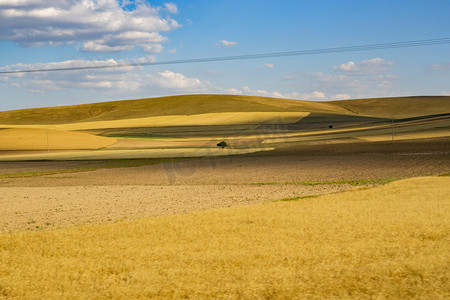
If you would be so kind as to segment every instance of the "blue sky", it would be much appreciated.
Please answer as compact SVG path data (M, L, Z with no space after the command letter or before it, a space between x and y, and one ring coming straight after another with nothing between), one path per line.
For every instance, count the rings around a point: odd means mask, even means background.
M450 37L450 1L444 0L416 1L412 0L368 1L272 1L196 0L188 1L70 0L51 1L45 0L0 0L0 71L23 69L71 67L159 61L336 47ZM204 93L255 95L319 101L360 98L420 95L450 95L450 44L421 47L234 61L111 69L0 75L0 110L74 104L181 94Z

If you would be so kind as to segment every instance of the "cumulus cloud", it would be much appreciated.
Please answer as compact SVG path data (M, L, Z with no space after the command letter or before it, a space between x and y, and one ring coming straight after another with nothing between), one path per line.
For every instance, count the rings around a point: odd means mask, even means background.
M318 91L314 91L310 93L303 93L301 96L302 99L305 100L327 100L327 99L324 92Z
M387 61L381 58L373 58L373 59L356 62L350 61L341 65L333 67L333 70L348 74L357 74L355 75L364 74L373 74L384 73L394 65L394 63L390 61Z
M50 90L62 90L74 88L89 89L97 89L104 90L113 88L116 89L126 89L135 90L142 84L140 77L137 72L141 67L120 67L122 68L86 70L80 70L61 72L18 73L5 76L11 84L15 83L31 92L42 92ZM120 64L150 62L154 61L153 55L132 60L116 60L112 59L102 60L71 60L56 62L29 64L19 64L1 67L0 70L5 71L25 69L49 69L89 67L96 66L112 66Z
M153 74L147 75L148 80L156 85L160 87L171 89L181 89L185 91L205 91L205 86L209 83L206 81L202 81L197 78L191 78L187 77L180 73L177 73L167 70Z
M163 18L160 14L162 7L154 7L143 1L133 2L132 9L126 8L131 5L126 1L106 0L97 1L93 0L76 1L72 0L53 1L39 0L20 0L10 1L0 0L0 39L11 41L30 47L73 44L80 43L80 48L85 51L103 52L131 50L138 47L147 52L160 52L162 48L162 43L168 39L161 34L175 29L181 26L177 21L168 17ZM164 8L170 13L177 13L177 6L172 3L165 3Z
M388 73L389 70L395 63L379 58L375 58L358 62L347 62L332 68L335 72L331 73L325 72L307 73L305 83L301 83L303 89L314 90L320 90L329 95L331 100L339 99L343 99L351 97L356 98L384 96L390 96L395 82L398 76Z
M262 66L264 67L262 68L267 68L271 69L274 68L274 64L266 64Z
M6 75L2 76L4 85L20 88L24 88L30 92L38 93L42 93L46 91L53 91L75 89L85 89L99 91L108 94L118 92L127 92L138 91L150 87L157 90L182 90L186 92L199 92L204 90L209 84L209 82L187 76L167 70L162 71L154 70L147 71L142 67L131 67L83 70L79 70L59 72L19 73ZM28 64L19 64L1 67L0 71L7 71L21 69L43 69L66 68L88 67L95 66L110 66L134 63L154 62L154 56L146 56L131 60L116 60L112 59L102 60L71 60L59 62Z
M393 84L392 80L396 78L395 76L389 74L383 75L362 75L358 76L338 74L331 74L319 72L309 74L308 88L313 89L318 89L326 91L329 94L349 94L356 97L388 96Z
M169 12L173 14L176 14L178 11L176 4L172 3L165 3L164 5Z
M301 95L297 92L289 93L283 93L276 91L269 91L261 89L252 89L247 86L244 86L240 89L231 89L228 91L232 91L234 95L235 94L241 95L242 94L258 96L267 97L282 98L295 99L299 99L297 98Z
M222 40L217 43L216 44L217 47L223 46L229 48L236 46L239 43L234 41L232 41Z
M243 91L235 88L231 88L229 89L220 89L220 92L226 94L238 95L242 95Z
M293 93L284 93L277 91L269 91L261 89L253 89L246 86L241 87L243 88L238 89L234 88L228 89L218 89L222 93L228 94L243 95L249 95L265 97L281 98L290 99L307 100L316 101L327 100L325 93L320 91L315 91L307 93L291 92Z
M331 96L331 100L344 100L349 99L352 97L348 94L344 93L340 94L336 94Z

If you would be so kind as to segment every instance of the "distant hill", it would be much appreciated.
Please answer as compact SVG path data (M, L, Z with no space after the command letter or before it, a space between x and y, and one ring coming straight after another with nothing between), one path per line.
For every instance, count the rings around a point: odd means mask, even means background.
M26 125L31 124L59 124L79 122L89 122L176 115L189 115L209 113L234 112L311 112L310 118L333 116L361 117L390 118L392 114L395 119L445 113L450 113L450 96L434 97L412 97L368 99L319 102L250 96L226 95L182 95L165 97L105 102L79 105L26 109L0 112L0 124Z
M385 118L389 118L393 117L395 119L431 115L450 113L450 96L419 96L417 97L406 97L361 99L353 100L331 101L326 103L338 106L346 109L356 114L372 117Z

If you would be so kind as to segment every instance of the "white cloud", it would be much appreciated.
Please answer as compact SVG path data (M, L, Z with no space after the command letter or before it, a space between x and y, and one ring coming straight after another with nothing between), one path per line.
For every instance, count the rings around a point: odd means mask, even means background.
M235 88L231 88L229 89L222 89L219 91L225 94L240 95L242 95L243 91Z
M247 86L244 86L240 89L233 88L231 89L221 89L221 92L226 94L247 95L251 95L264 97L283 98L288 99L309 100L313 100L318 101L323 100L327 100L324 92L318 91L314 91L310 93L304 93L300 94L299 92L285 93L280 92L276 91L269 91L261 89L252 89Z
M341 72L347 74L353 74L357 75L362 74L374 74L383 73L392 67L394 63L390 61L387 61L381 58L373 58L373 59L356 62L350 61L341 65L333 67L333 70Z
M348 94L344 93L340 94L336 94L331 96L331 100L344 100L349 99L352 97Z
M264 68L268 68L270 69L274 68L274 64L266 64L262 67Z
M429 70L434 71L446 71L450 70L450 63L445 63L447 64L435 64L430 66L429 69Z
M160 87L171 89L181 89L187 91L201 91L205 90L205 86L209 83L206 81L202 81L197 78L191 78L187 77L180 73L176 73L168 70L164 70L166 71L158 72L155 74L149 74L147 77L149 81L155 84Z
M348 62L332 68L336 71L340 73L328 73L320 72L308 74L309 80L304 83L302 88L310 90L320 90L324 91L328 94L335 95L330 97L331 99L344 98L339 96L353 95L352 97L357 98L383 96L390 96L393 85L398 76L387 73L394 63L380 58L373 59L356 62Z
M176 4L172 3L164 3L164 5L169 12L173 14L176 14L178 11Z
M439 94L442 96L450 96L450 91L443 91Z
M320 82L329 83L331 83L347 81L352 78L348 77L350 76L342 75L328 74L326 73L318 72L316 73L311 73L310 76L311 77L316 80Z
M177 52L177 50L175 49L170 49L168 50L167 51L167 52L173 54Z
M327 100L327 99L324 92L319 91L314 91L310 93L305 93L301 94L301 99L306 100Z
M161 71L155 70L147 70L142 67L126 67L102 69L76 70L60 72L23 73L4 75L2 76L4 85L27 89L29 92L40 93L47 91L53 91L75 89L85 89L98 91L109 94L137 91L150 87L154 90L162 91L181 90L184 92L200 92L205 90L209 86L209 82L196 78L188 77L180 73L176 73L168 70ZM22 69L43 69L66 68L88 67L95 66L112 66L120 64L154 62L154 56L146 56L131 60L116 60L112 59L104 60L73 60L58 62L30 64L20 64L0 67L0 71L6 71Z
M295 74L289 74L282 76L282 80L293 80L299 77L300 75L297 73L293 73Z
M57 1L35 0L20 0L10 1L0 0L0 39L15 42L25 46L33 47L81 43L81 49L85 51L102 52L131 50L137 47L149 52L160 52L162 48L162 43L168 39L160 34L180 27L179 23L169 17L164 18L159 15L161 7L154 7L143 1L134 2L133 9L124 9L129 1L122 1L122 6L117 0L104 0L100 1L90 0L77 1L67 0ZM171 13L177 13L176 4L166 2L165 9Z
M48 72L11 74L7 76L11 83L20 82L22 87L32 92L39 92L71 89L75 88L104 90L111 89L120 89L124 88L134 90L140 86L141 81L137 73L138 67L123 67L111 69L79 70L60 72ZM104 60L71 60L59 62L28 64L20 64L3 67L0 68L1 71L5 71L21 69L47 69L72 68L98 66L106 66L130 63L154 61L153 55L135 60L116 60L112 59Z
M241 90L237 90L236 89L235 94L243 94L259 96L265 97L286 98L293 99L297 99L301 95L300 94L296 92L292 93L283 93L276 91L268 91L260 89L252 89L247 86L243 86Z
M229 48L236 46L239 43L234 41L232 41L222 40L217 43L216 44L217 47L222 46Z

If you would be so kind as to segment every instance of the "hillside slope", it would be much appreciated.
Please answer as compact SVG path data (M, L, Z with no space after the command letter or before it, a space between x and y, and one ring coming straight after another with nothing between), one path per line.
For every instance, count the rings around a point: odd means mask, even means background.
M106 102L78 105L29 109L0 112L0 124L56 124L91 121L101 121L175 115L188 115L210 113L233 112L308 112L313 111L329 113L345 114L347 109L331 104L317 102L246 96L222 95L183 95L178 96Z
M84 133L48 129L50 130L35 128L15 128L13 129L6 129L0 130L0 139L3 143L0 143L0 150L45 150L49 149L54 150L65 150L80 149L89 150L102 148L114 144L117 140L114 138L106 137L102 137Z
M426 97L381 98L320 102L249 96L227 95L183 95L175 96L106 102L78 105L28 109L0 112L0 124L10 125L55 124L117 120L163 116L232 112L307 112L311 114L302 122L317 122L319 118L327 122L340 116L353 118L357 117L388 118L392 116L396 119L438 114L450 113L450 96Z
M407 97L385 98L361 99L353 100L331 101L326 103L338 106L346 109L356 114L370 117L389 118L393 117L394 119L414 117L450 113L450 96L421 96L419 97Z

